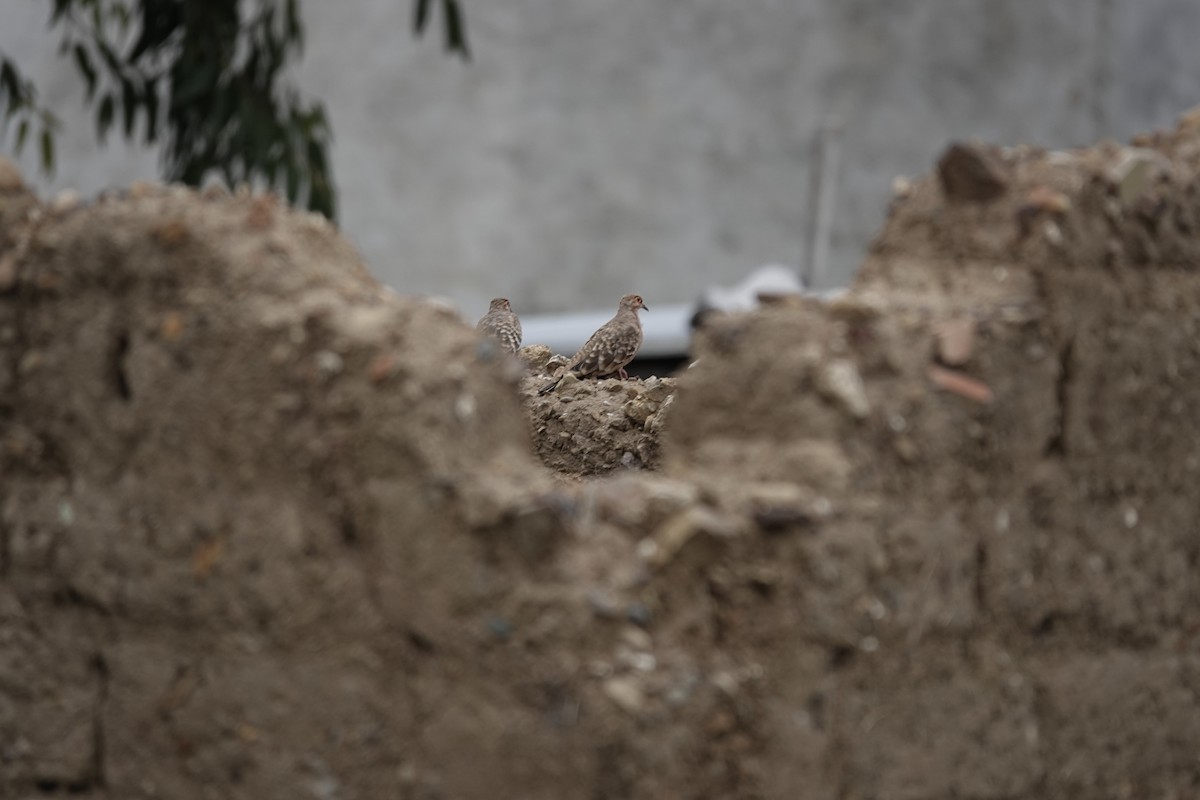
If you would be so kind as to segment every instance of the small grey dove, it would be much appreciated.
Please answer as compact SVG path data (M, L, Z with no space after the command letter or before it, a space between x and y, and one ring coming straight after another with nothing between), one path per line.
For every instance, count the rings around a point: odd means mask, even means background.
M616 315L593 334L568 363L562 374L573 373L578 377L594 376L600 378L617 373L622 380L628 378L625 368L633 359L642 345L643 335L641 323L637 313L639 309L650 310L645 306L641 295L629 294L621 298ZM546 394L556 388L561 380L562 375L539 390L539 395Z
M521 346L522 336L522 330L519 318L512 310L509 300L505 298L496 298L491 301L488 312L480 319L477 325L477 332L481 335L495 340L503 350L509 353L516 353Z

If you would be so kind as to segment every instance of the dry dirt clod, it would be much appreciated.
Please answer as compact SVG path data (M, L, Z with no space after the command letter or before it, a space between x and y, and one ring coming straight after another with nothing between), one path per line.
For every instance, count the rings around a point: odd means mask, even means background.
M643 629L638 627L627 626L621 630L620 636L624 643L638 651L650 651L653 646L653 640L649 633Z
M913 463L920 457L920 451L915 441L909 436L902 434L893 439L893 447L898 457L905 463Z
M811 494L796 484L784 483L766 483L754 485L748 488L748 505L751 516L763 532L772 533L787 531L799 526L809 526L816 516L813 510Z
M1169 164L1160 152L1143 148L1126 148L1119 159L1109 172L1109 176L1117 188L1117 195L1122 207L1130 208L1142 197L1158 178L1169 171Z
M621 619L623 608L618 598L610 591L599 588L592 588L586 593L585 598L589 606L597 618L608 620Z
M78 191L71 189L65 189L57 194L52 200L49 207L52 212L57 213L63 213L77 207L81 201L81 197Z
M552 359L553 354L550 348L543 344L527 345L517 351L517 357L525 366L528 372L538 374L547 373L549 364ZM560 357L564 366L567 359Z
M19 170L13 162L0 155L0 192L14 192L22 190L24 187L23 179Z
M993 157L976 144L954 143L946 150L937 164L937 172L943 192L948 200L976 203L986 203L997 199L1005 193L1008 185Z
M604 686L604 693L619 707L624 711L635 716L639 715L644 708L646 703L645 694L637 678L632 676L618 676L606 680Z
M270 227L275 220L276 213L279 203L279 199L274 193L263 193L254 198L246 217L246 224L250 229L259 230L264 230Z
M625 403L623 409L626 417L644 427L647 420L661 409L664 403L672 394L673 388L661 383L657 383L650 386ZM618 385L615 390L621 390Z
M373 358L368 366L368 376L372 383L379 384L396 375L400 366L400 361L396 353L389 351L378 355Z
M63 286L63 279L59 273L48 271L44 271L37 274L33 282L37 289L43 292L52 293L58 292Z
M936 330L939 360L944 364L955 367L963 365L968 362L974 350L977 326L976 322L968 317L958 317L953 319L947 320L938 325Z
M1071 199L1064 193L1046 186L1037 186L1028 193L1024 204L1039 211L1060 215L1064 215L1071 210Z
M177 311L169 311L164 316L160 328L160 334L163 339L169 342L177 342L181 337L184 330L184 326L183 315Z
M0 293L5 293L12 290L15 286L17 281L17 262L14 254L10 253L6 253L0 256Z
M651 567L660 568L671 562L681 555L686 548L705 552L708 556L701 556L701 560L709 560L723 549L727 541L739 533L737 525L710 509L700 506L694 506L673 516L660 526L652 538L643 542L642 552Z
M1200 105L1190 109L1181 114L1176 125L1181 132L1193 132L1200 131Z
M990 404L993 400L993 392L985 383L957 371L937 366L932 364L928 369L928 374L931 381L941 388L952 393L981 404Z
M333 376L341 373L344 367L344 360L340 354L331 350L321 350L314 354L313 359L314 364L320 373L326 376Z
M1071 201L1065 194L1045 186L1037 186L1027 194L1025 201L1017 209L1016 214L1019 234L1021 238L1028 236L1035 221L1043 215L1049 215L1057 219L1064 217L1071 210ZM1047 220L1047 225L1057 227L1053 220Z
M182 246L190 237L189 228L183 219L177 217L165 221L156 227L153 232L154 239L165 249L174 249Z
M18 361L17 368L17 374L22 376L31 374L41 368L45 362L45 358L41 350L34 349L30 349L23 354Z
M864 419L870 414L870 404L866 394L865 386L854 362L847 359L837 358L827 362L820 367L817 377L818 388L824 396L839 403L856 419Z

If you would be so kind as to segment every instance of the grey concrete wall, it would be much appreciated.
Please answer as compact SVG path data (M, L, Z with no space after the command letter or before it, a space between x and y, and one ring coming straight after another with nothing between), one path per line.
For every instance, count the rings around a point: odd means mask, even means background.
M827 285L847 281L883 217L893 177L926 171L948 140L969 137L1063 147L1166 125L1200 98L1200 4L1187 0L664 0L652 3L582 0L464 1L476 59L465 65L442 54L437 36L414 42L409 33L411 9L407 0L305 3L310 43L296 77L305 92L325 99L335 125L334 164L341 195L342 224L381 278L403 291L449 295L471 316L484 310L488 297L504 293L523 312L606 307L625 291L640 291L651 305L689 300L706 284L732 281L760 262L802 263L807 251L814 136L825 120L840 119L843 135ZM7 3L0 7L0 47L27 64L67 123L58 174L41 182L47 190L71 185L87 192L155 174L154 156L118 143L99 149L69 72L42 31L49 4Z

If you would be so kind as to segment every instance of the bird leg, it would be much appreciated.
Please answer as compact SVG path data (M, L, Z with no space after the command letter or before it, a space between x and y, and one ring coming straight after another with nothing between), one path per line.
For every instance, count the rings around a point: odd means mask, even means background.
M621 380L628 380L629 377L624 367L620 367L618 373Z

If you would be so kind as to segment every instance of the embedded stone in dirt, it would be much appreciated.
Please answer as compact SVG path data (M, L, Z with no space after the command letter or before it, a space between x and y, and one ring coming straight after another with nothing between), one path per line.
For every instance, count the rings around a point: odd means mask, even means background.
M1006 192L1007 184L993 156L978 145L961 143L955 143L949 147L941 157L937 165L937 172L943 192L948 200L984 203L997 199Z

